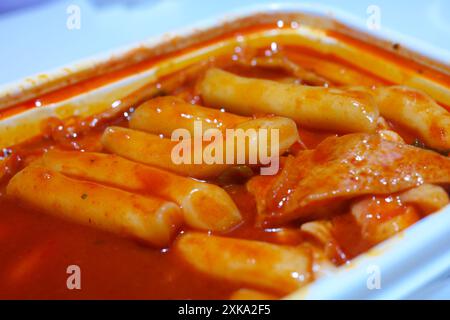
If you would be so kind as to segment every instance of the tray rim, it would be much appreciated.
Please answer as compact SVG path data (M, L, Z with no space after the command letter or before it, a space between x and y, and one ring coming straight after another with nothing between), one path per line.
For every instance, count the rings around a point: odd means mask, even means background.
M445 226L450 226L450 205L438 212L426 218L392 238L384 242L353 260L350 264L340 268L332 278L327 277L319 279L305 287L287 296L288 299L317 299L321 298L336 299L370 299L374 298L393 299L405 298L415 290L427 283L435 279L450 268L450 248L447 249L438 243L450 243L450 233L446 232ZM220 21L215 18L209 19L179 30L91 57L45 73L45 78L42 73L0 87L0 105L26 92L31 92L31 97L38 96L43 93L36 89L43 88L52 81L70 84L72 75L97 68L99 64L112 59L126 59L128 54L143 47L152 49L156 45L163 43L169 43L175 39L192 36L208 29L248 17L254 17L264 13L273 14L286 12L291 13L301 12L307 15L318 15L342 23L356 31L364 29L364 33L393 42L401 42L403 46L428 57L437 62L446 65L450 62L450 51L440 49L390 30L371 31L363 28L360 20L344 12L330 7L310 4L272 4L247 7L235 12L221 16ZM367 278L367 267L373 265L379 265L383 270L390 282L387 293L383 293L369 290L361 286L361 281ZM403 268L404 272L410 279L415 278L415 285L407 284L405 279L397 279L399 268ZM429 245L433 248L418 253L417 247L426 249ZM415 257L420 261L416 265L411 265ZM426 271L417 273L419 269ZM404 243L408 244L405 249ZM342 281L346 282L343 287Z
M218 27L224 26L231 27L234 22L266 15L285 14L297 14L326 19L336 28L347 31L356 31L355 36L367 36L381 47L391 43L400 43L402 50L399 54L409 55L450 74L450 50L443 49L387 28L383 28L379 30L370 30L364 25L364 20L334 7L306 2L307 3L283 3L261 4L246 6L224 14L208 18L182 28L113 49L46 71L41 72L9 83L0 84L0 110L33 98L62 87L84 80L97 74L89 73L83 77L83 72L98 70L101 74L105 72L102 68L106 68L109 72L111 66L121 61L132 58L137 59L142 59L147 57L139 57L139 50L165 50L178 40L197 37L201 34ZM25 95L27 99L17 99Z

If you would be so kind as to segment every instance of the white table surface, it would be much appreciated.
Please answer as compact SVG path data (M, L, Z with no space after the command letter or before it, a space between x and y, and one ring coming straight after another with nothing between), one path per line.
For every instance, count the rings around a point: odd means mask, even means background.
M235 0L222 1L206 0L187 1L182 0L46 0L43 4L28 7L0 14L0 85L18 80L26 76L53 69L87 57L170 31L176 30L200 20L218 16L224 13L234 11L240 7L264 3L271 3L275 1ZM313 2L344 10L360 19L368 19L367 9L369 5L378 5L381 11L381 27L393 30L425 42L437 48L450 51L450 0L433 0L429 1L413 0L322 0ZM426 299L450 299L450 273L412 295L411 298ZM69 5L79 5L81 16L81 28L77 30L70 30L65 26L68 15L66 11ZM7 5L0 3L0 10Z
M266 0L229 0L225 1L203 0L190 1L182 0L70 0L52 1L46 0L43 5L30 7L0 15L0 85L34 74L56 68L92 55L142 40L168 31L175 30L202 19L217 16L243 6L275 2ZM450 1L444 0L421 1L417 0L323 0L314 2L344 10L361 19L367 19L367 6L374 4L379 6L381 11L381 27L392 29L427 42L439 48L450 50ZM66 10L70 4L78 5L81 11L81 28L77 30L69 30L66 26L67 15ZM20 0L24 2L38 0Z

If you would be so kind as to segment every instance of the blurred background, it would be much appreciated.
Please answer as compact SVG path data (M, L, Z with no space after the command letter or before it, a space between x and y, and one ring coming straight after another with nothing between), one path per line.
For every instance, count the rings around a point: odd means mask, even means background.
M74 61L135 42L192 24L200 20L217 17L226 12L239 11L240 8L257 4L268 4L277 2L273 0L229 0L225 1L203 0L28 0L0 0L0 85L43 71L47 71ZM369 15L367 10L370 5L376 5L380 8L381 28L391 29L426 42L436 47L450 50L450 0L444 0L326 0L315 1L310 3L341 9L364 21ZM79 25L68 26L68 18L79 15Z
M205 19L213 19L226 13L239 11L240 8L254 5L280 3L272 0L229 0L225 1L203 0L33 0L0 0L0 86L6 83L18 80L26 76L53 69L87 57L140 41L144 39L191 25ZM369 16L368 8L374 4L380 8L380 25L382 29L392 30L419 40L437 49L450 51L450 0L395 0L319 0L312 3L329 7L331 12L336 9L344 11L364 22ZM415 293L411 298L425 299L430 298L439 298L450 299L450 274Z

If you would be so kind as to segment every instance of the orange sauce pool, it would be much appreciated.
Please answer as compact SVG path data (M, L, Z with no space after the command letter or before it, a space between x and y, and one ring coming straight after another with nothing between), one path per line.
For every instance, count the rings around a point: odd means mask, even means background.
M241 286L216 280L196 272L182 262L170 248L159 250L147 247L128 239L124 239L108 233L64 221L12 202L5 197L6 178L0 184L0 299L220 299L227 298ZM70 138L56 134L50 121L43 125L51 127L46 135L7 150L16 155L18 162L10 164L19 168L50 148L95 151L99 151L98 138L107 124L126 126L126 116L120 116L79 136ZM234 237L259 240L281 244L294 245L304 241L304 235L299 231L291 231L281 236L279 230L254 227L256 212L255 202L242 183L231 183L224 187L236 203L244 218L244 222L227 234ZM170 55L156 58L49 93L1 112L0 118L34 107L38 99L44 105L71 97L126 76L146 69ZM336 257L334 262L340 264L366 250L370 246L361 239L359 227L345 214L332 221L336 227L336 238L341 240L334 250ZM282 70L252 69L236 66L229 56L225 59L218 59L219 66L237 73L271 79L282 78L286 76ZM336 133L330 132L320 132L306 128L300 128L301 145L297 146L298 150L315 148L322 140ZM68 278L67 267L77 265L81 270L82 290L68 290L66 283ZM201 103L201 99L193 94L193 83L189 83L170 93L189 98L197 103ZM311 50L299 47L279 47L279 53L313 55ZM227 35L227 37L254 31L254 27ZM381 80L367 73L363 75L369 79L373 78L375 84ZM264 48L255 53L262 54L270 49ZM353 69L349 65L342 64L342 68ZM274 27L269 25L258 27L262 29ZM333 58L316 55L324 60ZM335 58L335 63L343 63ZM352 69L358 73L362 70Z

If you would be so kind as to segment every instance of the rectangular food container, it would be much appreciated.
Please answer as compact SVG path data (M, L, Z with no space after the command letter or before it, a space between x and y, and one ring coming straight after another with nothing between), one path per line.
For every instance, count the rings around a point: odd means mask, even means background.
M440 103L450 106L450 57L448 52L438 50L390 31L370 31L364 23L342 12L315 5L272 5L247 8L221 18L208 20L191 27L89 59L46 73L39 74L0 88L0 147L4 148L27 140L39 134L42 120L51 117L67 118L71 116L88 116L112 109L127 98L136 104L142 97L132 96L136 90L152 83L159 78L182 69L209 56L231 52L243 41L254 46L267 46L273 44L293 44L302 46L323 54L333 55L346 63L366 71L392 83L401 83L425 91ZM409 297L413 292L441 276L450 269L450 205L442 210L428 217L338 269L336 273L324 277L285 298L292 299L398 299ZM368 284L375 272L379 274L381 288L371 290Z

